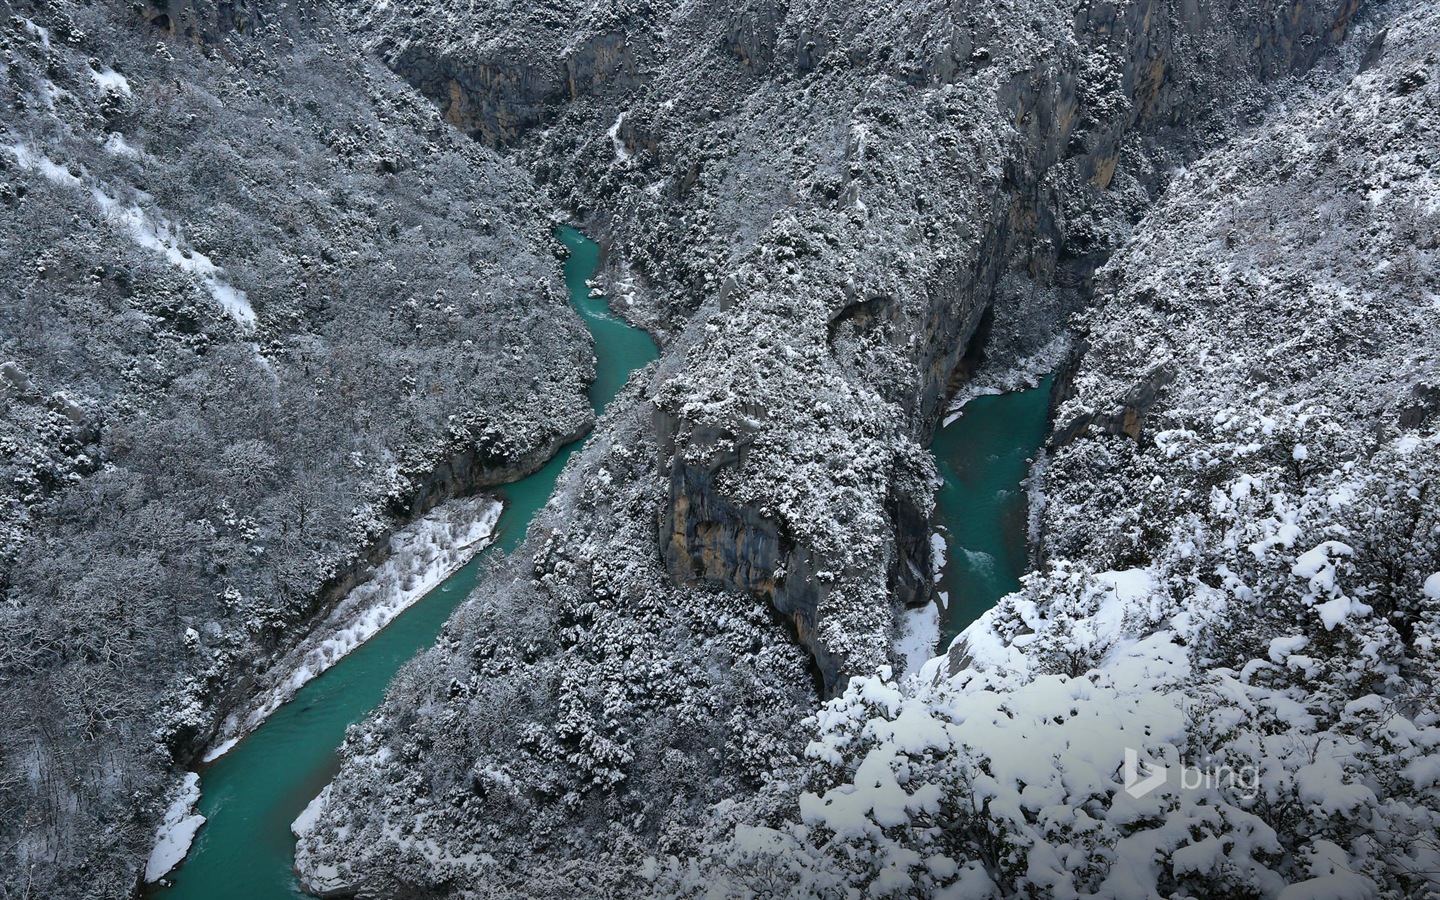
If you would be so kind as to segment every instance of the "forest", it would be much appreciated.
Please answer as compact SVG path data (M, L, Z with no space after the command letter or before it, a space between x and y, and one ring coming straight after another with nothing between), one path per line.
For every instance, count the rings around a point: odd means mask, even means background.
M6 64L0 77L0 477L0 867L0 896L129 896L177 768L196 758L230 708L243 703L274 655L300 639L313 619L374 562L387 534L442 498L537 467L560 441L588 427L589 338L564 301L547 213L522 172L447 127L424 99L352 47L325 7L270 11L216 42L189 40L119 4L6 3L0 13ZM465 453L474 462L453 485L433 485L436 469Z

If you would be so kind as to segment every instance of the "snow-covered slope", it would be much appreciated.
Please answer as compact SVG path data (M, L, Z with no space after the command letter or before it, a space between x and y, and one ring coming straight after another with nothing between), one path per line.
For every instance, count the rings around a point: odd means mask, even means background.
M564 300L546 214L527 175L445 126L428 102L348 42L328 11L201 2L166 5L0 2L0 437L0 896L129 896L164 807L164 790L232 708L251 700L251 673L291 644L385 553L387 533L452 494L537 467L561 440L588 426L589 337Z
M1085 343L1041 486L1045 496L1042 568L913 681L858 678L813 720L812 770L785 827L750 818L726 835L699 879L677 866L657 890L741 897L763 878L796 896L856 889L868 896L1245 897L1283 898L1426 897L1440 890L1440 655L1440 404L1436 403L1439 344L1440 11L1419 5L1390 24L1341 88L1293 97L1251 135L1187 168L1103 273L1097 305L1082 318Z

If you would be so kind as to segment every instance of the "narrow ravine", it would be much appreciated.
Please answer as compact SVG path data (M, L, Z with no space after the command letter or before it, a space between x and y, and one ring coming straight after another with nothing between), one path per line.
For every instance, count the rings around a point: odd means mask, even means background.
M512 551L521 541L534 514L546 503L566 462L583 442L571 443L537 473L493 491L505 503L492 546L401 615L385 629L305 687L230 752L202 771L199 812L208 817L183 865L169 876L174 885L152 892L166 900L282 900L306 897L293 874L294 841L289 826L313 797L332 779L338 768L337 750L349 725L358 721L380 702L394 673L419 651L432 644L450 613L472 590L488 553ZM610 314L604 297L591 297L587 281L598 263L598 246L568 226L557 234L571 252L563 268L570 301L586 322L595 341L597 376L588 393L597 416L622 388L631 373L659 355L651 337Z
M1023 484L1048 432L1047 418L1053 377L1046 377L1036 388L975 398L966 403L961 416L939 431L931 445L943 483L937 495L937 519L947 546L938 588L944 602L939 649L942 653L956 636L1006 594L1018 589L1028 561L1028 503Z

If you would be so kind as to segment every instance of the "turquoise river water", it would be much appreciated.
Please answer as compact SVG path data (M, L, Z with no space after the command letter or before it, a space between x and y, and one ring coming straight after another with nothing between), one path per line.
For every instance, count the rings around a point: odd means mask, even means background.
M940 649L1006 594L1018 589L1028 566L1028 503L1023 483L1048 431L1048 411L1053 377L1046 377L1037 387L1016 392L976 397L963 406L963 415L937 433L931 447L944 482L937 496L938 521L946 541L947 563L942 570L939 590L949 597L942 623Z

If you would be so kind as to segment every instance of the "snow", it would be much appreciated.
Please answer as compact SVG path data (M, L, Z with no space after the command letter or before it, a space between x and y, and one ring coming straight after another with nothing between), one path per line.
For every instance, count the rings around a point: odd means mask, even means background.
M138 159L145 155L141 150L128 143L122 134L115 132L108 133L102 147L109 155L125 158Z
M14 156L22 169L37 171L45 178L53 183L65 186L78 187L81 183L79 178L71 173L68 169L55 163L46 156L33 154L27 147L18 144L5 147Z
M1288 886L1280 892L1278 900L1372 900L1380 895L1377 885L1370 879L1353 871L1353 864L1343 848L1331 841L1321 839L1315 840L1305 853L1312 878Z
M1372 900L1380 894L1373 881L1361 875L1351 872L1339 872L1334 874L1304 881L1286 887L1279 895L1279 900Z
M128 81L124 76L109 67L97 71L92 69L90 73L101 93L115 93L128 97L133 95Z
M984 767L969 770L972 799L1007 827L1052 816L1074 817L1070 798L1104 796L1113 790L1125 747L1135 747L1165 764L1175 763L1187 720L1178 689L1188 674L1184 653L1164 631L1133 643L1107 666L1098 681L1047 674L997 693L996 682L967 669L931 689L912 683L895 687L884 682L884 671L875 679L853 678L845 695L829 703L817 717L821 734L807 749L807 756L824 761L844 759L863 747L864 756L851 778L822 794L802 793L799 817L806 826L830 829L837 839L881 840L879 829L914 827L913 817L940 808L941 781L916 777L928 760L962 757L986 746ZM1145 819L1174 799L1173 786L1138 800L1116 794L1114 816ZM1108 594L1130 598L1148 593L1151 585L1147 572L1108 572ZM1032 856L1031 871L1037 881L1061 883L1065 865L1059 858L1045 865ZM1205 861L1206 847L1191 853L1196 866Z
M1008 643L995 632L993 624L996 619L995 608L984 613L952 641L950 651L968 659L970 667L978 671L1024 671L1028 668L1023 652L1012 643ZM943 667L938 667L933 674L938 675L943 671ZM926 673L932 673L932 667L926 666Z
M40 26L30 19L25 17L20 17L27 31L38 38L41 42L43 47L47 50L51 50L51 43L49 31L47 28Z
M318 820L331 793L331 785L327 784L316 797L309 802L306 807L294 821L291 826L292 835L299 838L310 832Z
M1324 542L1300 555L1292 567L1292 574L1309 581L1309 597L1314 600L1324 596L1330 598L1315 606L1326 629L1331 630L1351 616L1366 616L1372 611L1371 607L1345 595L1341 590L1337 582L1336 558L1354 556L1354 549L1345 544L1334 540Z
M243 719L232 717L222 730L223 740L203 757L207 763L227 753L245 733L252 731L303 687L382 630L389 623L456 572L492 542L494 529L503 507L499 501L487 496L450 501L416 522L396 532L390 539L391 554L367 581L354 588L324 622L273 670L282 675L268 690L261 691L257 703Z
M1269 659L1277 664L1284 664L1288 658L1307 646L1309 642L1308 637L1298 636L1279 637L1272 639L1269 644L1268 653Z
M1419 789L1432 788L1440 783L1440 756L1424 756L1412 760L1403 771L1404 776L1408 779Z
M934 656L940 637L940 615L938 607L932 602L918 608L904 610L900 613L895 644L895 655L904 662L902 677L907 677L916 673Z
M1335 556L1351 556L1355 552L1348 545L1335 541L1326 541L1299 556L1292 568L1292 573L1298 577L1310 579L1312 591L1332 591L1335 587L1335 568L1331 558Z
M1440 600L1440 571L1429 576L1426 580L1423 586L1423 591L1426 597L1436 600Z
M965 406L972 400L980 396L995 395L1032 389L1039 386L1046 375L1059 369L1069 349L1069 337L1062 335L1051 340L1032 355L1012 361L1003 366L982 369L958 388L946 409L941 426L946 428L963 416Z
M220 277L222 270L206 255L186 246L177 235L175 227L166 221L153 219L136 205L126 205L97 186L91 186L88 192L103 215L130 236L138 245L159 253L172 265L197 277L213 298L237 323L247 333L253 331L257 318L244 292L234 287ZM16 144L5 147L16 159L21 168L36 171L52 183L76 189L83 189L82 179L45 156L32 153L26 146ZM125 146L122 138L116 147Z
M208 751L203 758L203 762L208 763L223 756L236 746L239 742L241 738L237 736L225 740L215 746Z
M621 112L606 133L611 140L617 161L622 163L630 160L633 154L626 148L623 141L619 135L626 113Z
M126 206L97 187L91 188L91 195L104 214L129 234L138 245L159 253L173 266L198 277L216 302L248 333L254 329L257 318L244 292L235 288L220 277L222 270L207 255L186 246L175 233L174 227L166 221L153 219L136 205Z
M1097 574L1096 579L1110 587L1116 600L1123 605L1145 598L1153 589L1154 581L1150 572L1145 569L1132 569L1121 571L1110 571Z
M1346 783L1344 770L1337 756L1317 758L1315 762L1301 767L1295 774L1295 781L1300 800L1317 808L1326 816L1332 816L1342 813L1351 813L1358 808L1373 805L1376 801L1375 793L1360 783ZM1320 744L1317 752L1324 752L1331 743L1327 741Z
M199 774L191 772L185 775L178 792L168 809L157 831L154 847L146 863L144 879L146 883L153 883L163 877L184 859L198 830L206 821L205 817L193 811L200 798Z

